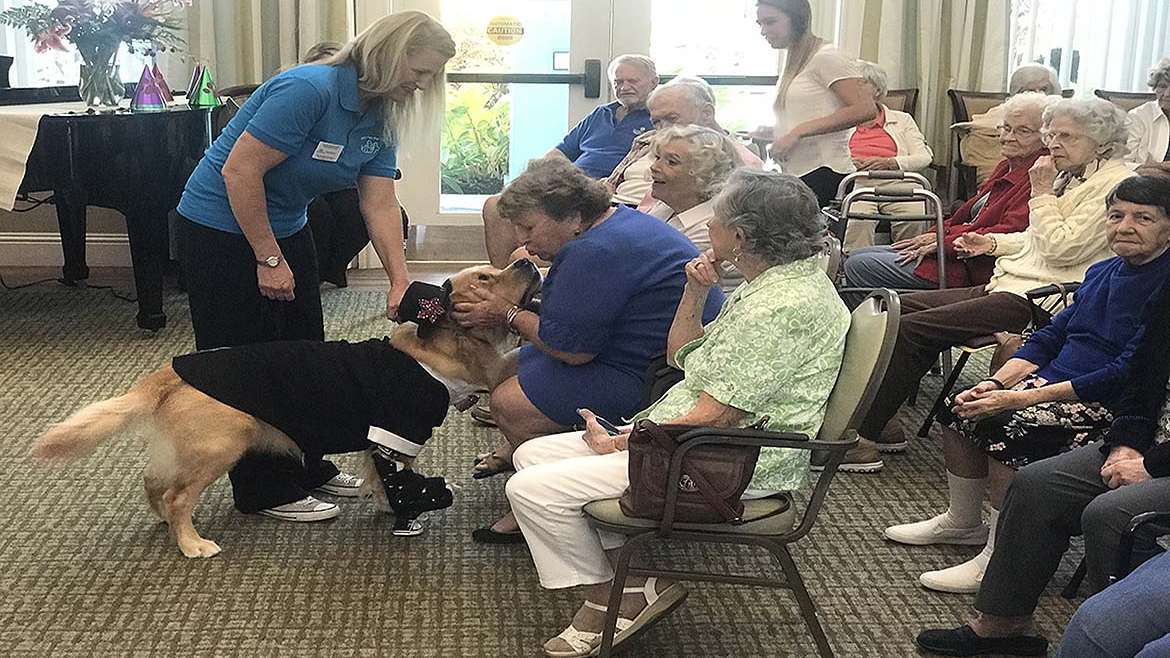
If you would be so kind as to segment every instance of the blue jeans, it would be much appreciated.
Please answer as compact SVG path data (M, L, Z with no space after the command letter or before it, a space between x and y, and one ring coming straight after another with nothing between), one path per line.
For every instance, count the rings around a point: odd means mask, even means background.
M883 245L863 248L852 251L844 262L846 285L850 287L908 289L936 289L937 282L928 280L914 274L917 264L913 261L901 264L897 263L897 253L892 247Z
M1170 655L1170 553L1164 553L1147 561L1125 578L1086 600L1077 611L1067 627L1056 658L1164 658Z

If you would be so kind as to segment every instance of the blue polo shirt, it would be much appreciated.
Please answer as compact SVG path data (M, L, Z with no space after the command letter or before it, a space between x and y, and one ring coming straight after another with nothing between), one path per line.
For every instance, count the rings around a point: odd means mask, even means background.
M320 194L352 187L360 176L398 177L395 145L385 142L381 111L377 106L363 114L358 94L357 75L353 66L303 65L280 73L261 85L249 98L204 155L187 182L177 210L187 219L211 228L234 233L242 232L230 208L221 169L241 133L245 131L261 142L289 156L265 174L263 179L270 223L276 238L288 237L305 227L308 202Z
M620 122L616 120L616 112L621 105L617 101L598 107L575 126L556 148L590 176L598 179L608 177L629 151L636 136L653 128L648 110L644 108L628 112Z

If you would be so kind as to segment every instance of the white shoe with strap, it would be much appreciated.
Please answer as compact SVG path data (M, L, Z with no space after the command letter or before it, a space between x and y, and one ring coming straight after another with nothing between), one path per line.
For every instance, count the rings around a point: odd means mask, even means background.
M635 637L671 612L683 602L688 594L687 590L677 583L672 584L661 592L657 592L657 578L649 577L642 586L623 588L622 594L641 594L645 597L646 605L632 620L619 616L616 623L616 633L613 645L615 648L625 641ZM544 645L544 653L551 658L575 658L598 655L603 634L581 631L570 625L567 629ZM608 612L607 607L586 600L583 605L604 615ZM549 648L556 639L561 639L570 649Z

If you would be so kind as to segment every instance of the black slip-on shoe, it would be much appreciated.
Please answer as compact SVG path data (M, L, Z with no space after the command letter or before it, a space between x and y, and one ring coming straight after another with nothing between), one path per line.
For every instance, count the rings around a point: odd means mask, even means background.
M1000 637L981 637L967 624L954 629L933 629L922 631L915 640L921 648L936 654L950 656L977 656L991 654L1019 656L1046 656L1048 651L1048 641L1044 637L1023 635Z

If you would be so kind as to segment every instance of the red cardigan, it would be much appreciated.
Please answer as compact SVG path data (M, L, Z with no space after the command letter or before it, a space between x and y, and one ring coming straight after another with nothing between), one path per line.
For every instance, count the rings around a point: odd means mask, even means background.
M944 241L947 266L948 287L964 287L986 284L994 271L995 256L983 256L959 260L954 247L954 240L965 233L1011 233L1024 231L1029 225L1029 201L1031 197L1031 186L1028 171L1037 158L1048 152L1043 149L1011 171L1006 160L1002 161L974 195L946 220ZM913 272L918 276L934 282L938 281L938 262L932 251ZM976 220L972 221L971 212L977 200L986 194L991 194Z

